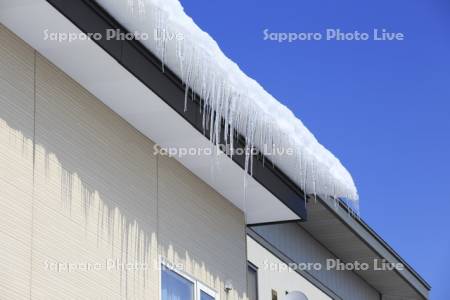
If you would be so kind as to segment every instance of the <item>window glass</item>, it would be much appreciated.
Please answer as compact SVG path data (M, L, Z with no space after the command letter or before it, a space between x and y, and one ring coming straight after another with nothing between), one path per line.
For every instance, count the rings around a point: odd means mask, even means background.
M162 293L162 300L194 300L194 284L180 275L175 272L168 269L163 266L162 269L161 279Z
M200 300L215 300L215 298L203 291L201 291L200 294Z

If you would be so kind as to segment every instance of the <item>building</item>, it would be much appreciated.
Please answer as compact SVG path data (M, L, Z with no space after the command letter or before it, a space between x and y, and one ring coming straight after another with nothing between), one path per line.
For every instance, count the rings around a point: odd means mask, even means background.
M125 32L124 25L97 2L78 0L0 0L0 191L0 263L0 299L257 299L282 299L298 291L313 299L427 299L430 287L379 237L341 201L305 195L305 188L291 179L282 163L268 167L260 156L252 160L252 174L247 175L248 160L245 155L225 156L203 155L170 157L161 153L160 145L181 149L211 149L209 129L205 129L199 100L185 101L185 90L179 77L168 68L161 70L162 60L136 40L79 39L82 33L105 33L109 28ZM374 259L404 266L403 270L325 270L326 259L348 263L354 261L372 263ZM52 40L51 33L76 33L78 38L72 42ZM246 148L241 139L236 137L235 148ZM220 179L210 174L220 172ZM311 268L295 267L311 264Z

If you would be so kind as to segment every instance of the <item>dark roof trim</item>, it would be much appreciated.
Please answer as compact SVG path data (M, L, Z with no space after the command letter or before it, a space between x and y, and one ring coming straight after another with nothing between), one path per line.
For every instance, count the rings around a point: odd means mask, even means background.
M271 222L257 223L249 224L246 226L250 228L262 226L275 225L284 224L293 223L297 223L300 221L298 220L287 220L285 221L279 221Z
M46 0L50 4L85 33L102 33L102 40L92 40L96 43L146 86L156 94L201 133L209 139L209 132L202 127L201 98L189 91L188 96L192 101L188 101L188 110L184 110L185 98L185 88L179 77L167 68L162 69L162 62L138 41L110 40L105 39L107 29L114 29L127 33L126 29L122 26L101 7L92 0ZM307 214L303 191L268 159L259 154L254 158L252 175L254 179L262 185L303 221L306 220ZM245 155L233 155L232 160L244 169ZM235 141L235 148L245 149L245 144L243 136L238 136Z
M366 223L358 216L353 213L346 203L340 200L337 200L338 207L341 208L345 216L336 209L331 208L326 201L320 198L317 199L334 215L339 219L343 220L344 225L348 227L350 231L354 233L360 240L381 257L385 257L375 248L362 236L358 232L351 224L346 221L346 217L351 219L361 226L363 230L371 236L396 259L403 265L406 267L407 271L411 273L427 290L431 290L431 287L412 267L385 241ZM397 270L393 270L398 274L413 288L418 292L422 294L402 273Z

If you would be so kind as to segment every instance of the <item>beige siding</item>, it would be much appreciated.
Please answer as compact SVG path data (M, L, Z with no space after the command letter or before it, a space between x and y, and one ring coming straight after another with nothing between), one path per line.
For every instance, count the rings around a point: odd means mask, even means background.
M191 274L216 291L224 291L224 280L232 279L235 291L242 295L246 289L246 280L233 280L233 278L246 278L246 255L241 255L246 253L245 240L245 229L242 225L242 216L240 212L226 201L207 185L196 178L187 170L175 161L166 157L161 157L159 161L159 193L160 197L159 206L159 223L161 253L173 263L184 263L187 273ZM236 243L236 239L244 240L244 243ZM185 251L186 245L190 251ZM224 294L220 299L226 299ZM177 219L172 216L179 216Z
M31 220L33 180L33 114L34 51L8 31L1 29L0 36L0 189L0 299L24 299L29 297L31 237Z
M245 227L242 213L173 159L154 156L152 143L70 78L3 27L0 27L0 98L0 239L2 243L0 250L0 299L31 299L55 299L157 299L159 294L159 271L156 267L159 255L183 265L183 271L218 291L223 290L224 280L232 280L236 290L231 299L243 298L245 287ZM125 271L112 262L149 265L137 271ZM55 269L58 262L63 269Z

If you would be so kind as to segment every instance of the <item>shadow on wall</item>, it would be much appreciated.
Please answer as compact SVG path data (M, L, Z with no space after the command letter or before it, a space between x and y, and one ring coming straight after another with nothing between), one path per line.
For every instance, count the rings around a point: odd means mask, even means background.
M210 251L202 255L201 245L202 237L194 237L208 228L170 228L170 204L180 214L180 208L175 204L180 199L172 199L173 203L161 203L160 197L170 200L164 190L177 188L161 182L161 172L166 172L165 179L179 175L175 169L182 167L168 158L158 158L153 155L153 144L72 80L37 54L35 63L36 69L36 106L33 105L33 97L27 97L20 112L16 110L17 103L13 95L20 89L21 65L16 65L15 74L1 72L4 90L0 99L0 142L10 150L1 160L13 160L18 153L25 160L33 159L31 175L33 194L32 206L31 251L32 255L31 278L32 294L64 298L110 299L114 298L153 299L159 292L158 256L163 255L171 262L182 262L186 272L222 293L225 279L241 278L244 282L235 284L236 291L227 299L245 299L245 240L243 218L237 212L233 220L219 220L218 225L230 226L242 235L242 241L235 245L230 245L220 240L210 240L211 245L203 245L208 249L223 249L236 257L234 266L227 258ZM189 232L193 235L193 242L188 246L171 244L178 235L183 242ZM202 194L193 192L192 199L201 198ZM0 62L18 59L12 57L3 58ZM33 139L36 145L33 156ZM194 215L186 218L202 218ZM158 216L162 212L164 219Z

